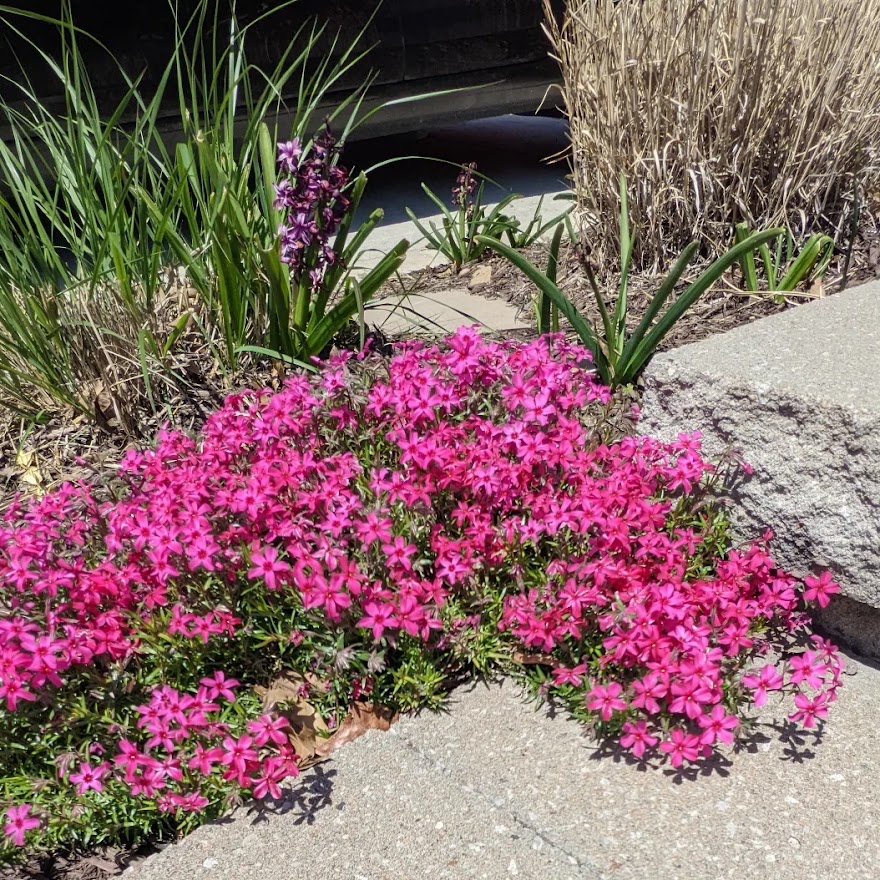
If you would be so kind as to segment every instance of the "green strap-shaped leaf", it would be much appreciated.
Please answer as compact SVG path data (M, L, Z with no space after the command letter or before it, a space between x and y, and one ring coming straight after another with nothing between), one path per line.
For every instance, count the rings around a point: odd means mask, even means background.
M550 298L539 290L538 299L536 303L538 323L538 332L542 334L555 331L551 318L555 307ZM558 260L562 237L564 230L564 225L560 222L557 226L551 243L546 274L548 281L555 284L557 278ZM556 314L558 315L558 308Z
M793 290L805 279L809 277L815 265L829 248L833 249L833 240L828 236L816 233L812 236L803 247L798 257L778 284L777 290L789 292Z
M593 330L558 286L521 254L500 241L491 237L479 235L477 241L506 258L534 283L542 294L550 299L571 324L581 341L591 352L594 364L602 380L607 383L610 379L607 359L599 344L598 338Z
M628 366L630 360L673 290L698 250L698 242L692 242L687 246L678 259L660 287L652 298L639 324L624 346L621 356L616 366L618 370L625 375L629 372Z
M705 270L697 280L693 282L658 321L637 347L626 366L626 372L622 372L616 379L616 384L625 384L633 379L639 373L658 345L675 323L694 302L720 278L725 271L746 253L754 250L762 243L771 241L785 230L777 228L761 232L755 233L737 244Z
M758 290L758 283L754 255L754 251L750 250L740 258L740 265L746 290L753 292ZM734 233L734 239L737 244L747 239L749 235L749 228L745 222L736 225Z
M620 355L626 333L626 321L628 309L628 291L629 275L633 251L633 241L631 235L628 205L627 182L625 174L621 173L619 183L620 212L619 223L620 247L620 283L613 316L613 333L607 338L609 348L613 348L613 355L615 359Z

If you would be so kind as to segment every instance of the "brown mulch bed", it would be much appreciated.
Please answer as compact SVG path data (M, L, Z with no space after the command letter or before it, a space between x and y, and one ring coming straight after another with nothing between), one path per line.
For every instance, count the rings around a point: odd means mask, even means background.
M119 875L130 865L157 851L156 847L147 845L128 850L112 847L103 847L91 852L67 857L59 855L36 857L17 865L0 866L0 880L108 880Z

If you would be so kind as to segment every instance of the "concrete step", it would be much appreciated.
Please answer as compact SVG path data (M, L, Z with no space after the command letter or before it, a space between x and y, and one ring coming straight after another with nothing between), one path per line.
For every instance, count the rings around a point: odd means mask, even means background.
M756 473L736 490L735 524L743 536L758 536L768 527L775 531L774 556L798 576L828 567L840 582L844 595L821 615L822 624L864 654L880 656L880 566L880 362L880 283L874 282L787 311L657 356L645 374L642 431L668 439L683 431L702 431L706 452L717 455L730 445L738 446Z

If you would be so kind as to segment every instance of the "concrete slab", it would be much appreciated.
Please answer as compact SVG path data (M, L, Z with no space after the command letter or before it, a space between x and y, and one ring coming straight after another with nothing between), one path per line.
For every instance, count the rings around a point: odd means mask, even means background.
M880 789L875 785L880 743L875 731L880 694L880 668L850 659L841 694L824 730L815 735L793 735L781 721L790 708L765 706L753 750L734 754L711 772L689 780L663 768L640 768L598 752L576 723L524 704L515 684L479 685L454 692L447 713L403 719L387 734L371 734L340 751L333 761L310 773L279 813L260 818L241 809L229 822L206 827L126 871L126 880L273 880L288 876L333 880L411 880L434 877L623 880L766 880L872 880L880 875Z
M514 685L457 693L450 714L403 720L398 733L414 748L431 758L446 775L480 792L521 821L539 829L548 843L595 867L603 880L718 880L730 877L739 880L866 880L880 876L880 836L875 828L880 809L880 792L874 784L880 749L873 732L880 699L880 670L851 660L845 685L821 737L803 736L787 741L783 720L790 708L766 710L754 751L730 755L730 762L694 779L678 777L671 770L645 769L600 754L575 723L524 706Z
M744 535L756 535L769 526L776 531L775 555L783 565L800 575L825 566L835 573L849 599L880 609L880 383L880 283L870 283L657 356L645 374L642 431L668 437L683 431L702 430L707 451L715 455L731 444L740 447L756 473L736 493L735 523ZM854 644L862 651L871 650L865 640ZM873 631L880 636L880 615Z
M507 115L432 129L418 137L391 138L352 144L346 150L346 161L361 169L377 168L369 174L369 183L358 216L362 221L376 208L384 210L384 220L369 239L370 252L363 255L361 266L370 267L403 238L412 244L402 271L411 272L446 262L437 253L425 247L419 232L406 213L408 207L426 226L431 219L439 225L441 216L435 205L421 189L423 182L440 198L448 201L461 164L476 162L479 172L488 178L484 196L488 205L493 206L510 193L518 193L523 197L512 203L508 212L526 226L539 210L546 221L558 215L567 205L553 199L568 189L565 179L568 168L564 161L548 161L562 156L568 144L567 127L563 119L545 117Z
M544 840L539 829L519 821L480 792L439 771L435 763L397 735L372 732L338 752L333 761L308 772L278 812L258 816L242 808L227 821L206 826L125 872L126 880L268 880L303 877L309 880L405 880L413 878L509 880L516 877L586 880L597 875Z
M486 298L463 287L452 287L429 294L411 294L401 299L396 298L373 302L366 315L367 324L378 327L387 334L405 333L410 335L421 333L432 335L451 333L461 326L479 324L489 331L505 331L529 326L526 315L515 306L501 299Z

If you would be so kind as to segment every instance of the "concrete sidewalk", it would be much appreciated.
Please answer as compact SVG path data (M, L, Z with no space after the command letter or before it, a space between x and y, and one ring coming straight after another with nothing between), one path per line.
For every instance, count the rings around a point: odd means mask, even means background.
M880 748L876 725L880 703L880 667L850 659L840 697L821 735L791 733L784 724L787 706L766 711L755 743L708 772L685 778L668 769L641 768L609 755L600 755L577 724L525 705L513 683L459 689L451 698L448 713L403 719L387 734L371 733L341 750L333 760L305 774L282 809L261 817L242 809L227 822L205 827L127 871L125 880L275 880L294 876L317 880L414 880L418 878L477 878L709 880L732 877L742 880L870 880L880 875L880 788L877 784Z
M430 266L443 265L446 261L435 252L427 248L421 234L409 218L406 210L410 208L426 227L432 220L442 229L441 215L436 206L421 189L422 181L447 205L461 164L476 161L479 173L487 177L484 196L487 208L493 207L507 195L514 193L521 195L505 212L527 227L539 209L545 222L560 214L571 203L556 201L555 197L569 190L565 178L568 168L564 161L548 161L564 153L568 145L567 129L564 120L541 117L504 116L491 119L483 119L435 129L415 143L408 138L388 138L352 144L345 153L357 167L366 169L392 159L399 159L370 173L368 186L356 220L363 221L376 207L384 210L384 220L368 239L369 250L363 254L358 266L369 269L403 238L412 243L403 267L403 272L414 272Z

